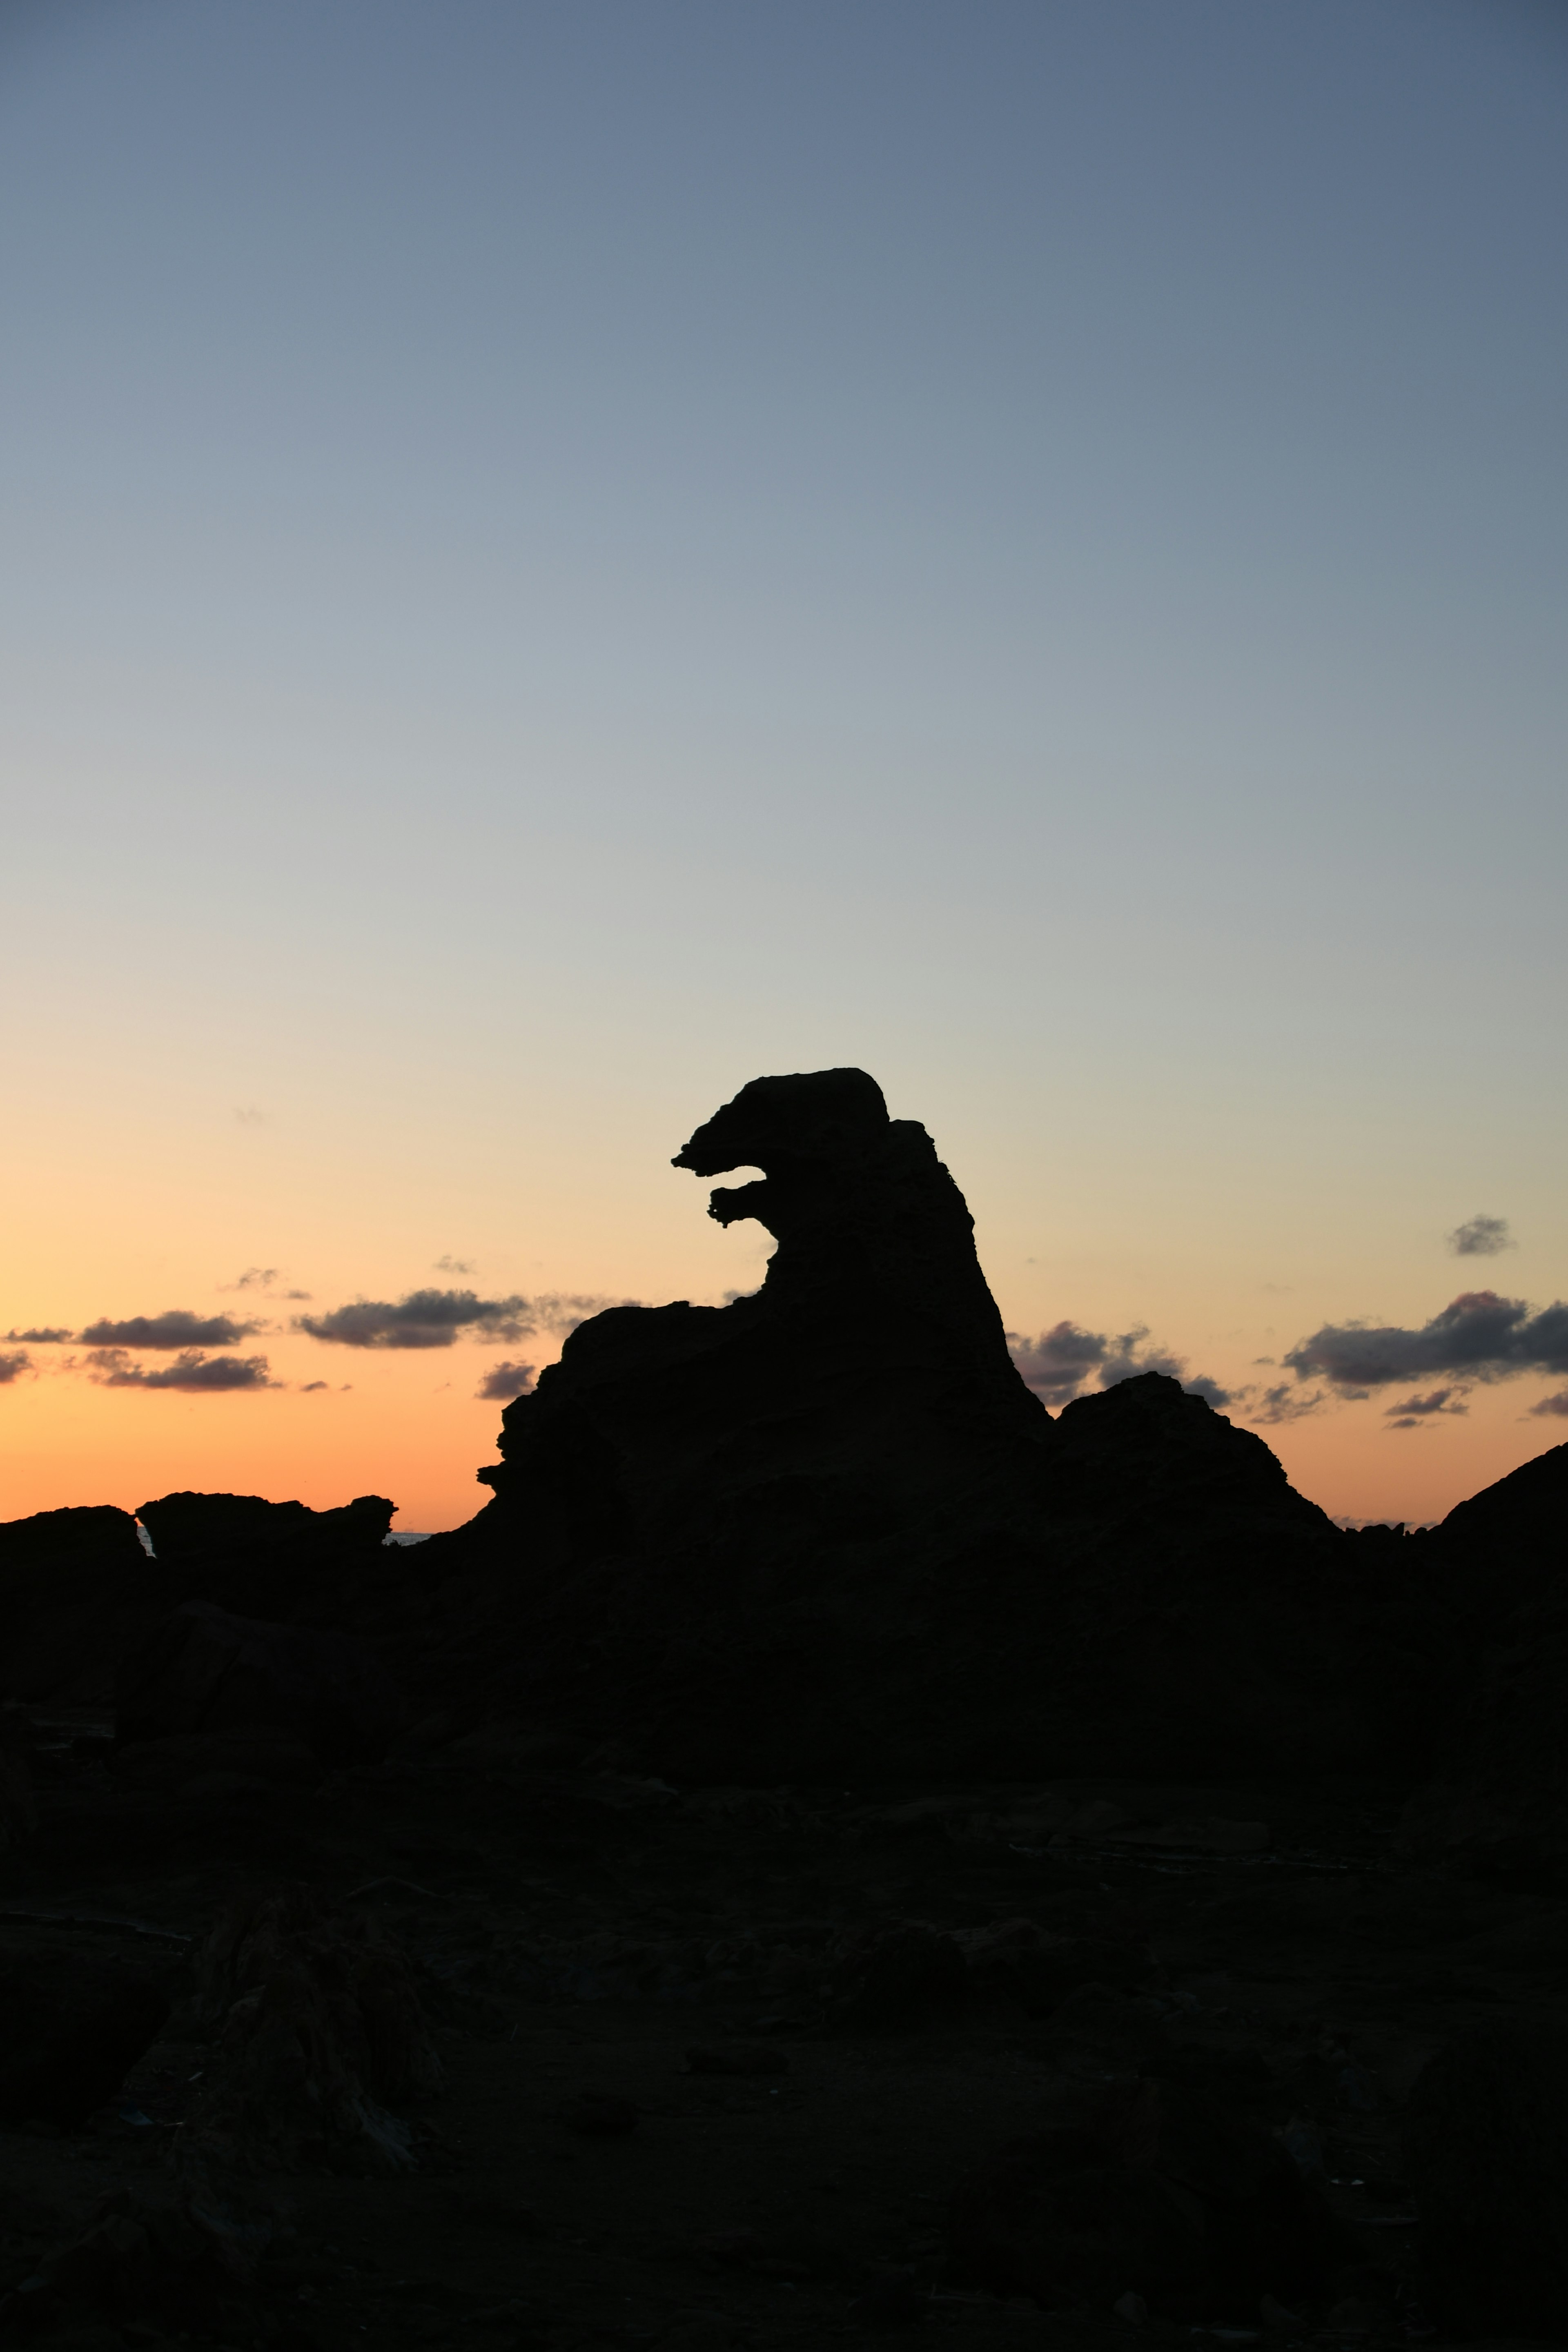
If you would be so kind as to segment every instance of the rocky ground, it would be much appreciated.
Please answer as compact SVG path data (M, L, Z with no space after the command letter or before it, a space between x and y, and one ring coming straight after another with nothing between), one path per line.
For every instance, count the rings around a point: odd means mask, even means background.
M1445 2336L1422 2305L1417 2214L1401 2152L1410 2091L1435 2052L1500 2013L1548 2037L1563 2015L1568 1906L1561 1895L1402 1865L1394 1844L1405 1790L1378 1784L677 1789L594 1767L544 1769L515 1727L405 1737L384 1762L285 1780L210 1768L170 1790L126 1776L103 1715L29 1707L11 1715L31 1753L39 1828L6 1858L0 1934L4 1969L104 1968L161 1987L168 2012L153 2041L85 2116L16 2116L0 2133L0 2329L63 2344L346 2347L797 2346L885 2327L958 2347L1166 2341L1365 2347ZM296 1883L313 1889L323 1920L406 1958L445 2080L404 2093L398 2149L214 2137L204 2104L234 2029L202 2005L203 1948L236 1896ZM1247 2162L1306 2196L1273 2252L1278 2274L1165 2265L1166 2290L1139 2294L1140 2221L1099 2204L1087 2223L1020 2194L997 2150L1152 2095L1248 2136ZM1235 2156L1209 2146L1163 2170L1166 2198L1204 2206L1209 2241L1236 2187ZM285 2105L301 2085L279 2074L253 2078Z

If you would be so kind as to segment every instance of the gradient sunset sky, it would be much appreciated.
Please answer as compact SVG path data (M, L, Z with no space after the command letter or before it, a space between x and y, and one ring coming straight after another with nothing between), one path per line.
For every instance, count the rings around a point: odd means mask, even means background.
M1301 1489L1339 1516L1424 1520L1568 1434L1565 815L1568 33L1562 10L1517 0L10 0L0 15L0 667L6 1129L0 1305L0 1517L198 1486L327 1503L386 1492L407 1530L456 1525L481 1505L502 1390L551 1360L574 1317L614 1299L716 1301L761 1279L767 1236L705 1219L706 1187L668 1164L690 1130L754 1074L858 1064L932 1135L971 1203L984 1265L1026 1369L1052 1399L1138 1362L1180 1366L1274 1444Z

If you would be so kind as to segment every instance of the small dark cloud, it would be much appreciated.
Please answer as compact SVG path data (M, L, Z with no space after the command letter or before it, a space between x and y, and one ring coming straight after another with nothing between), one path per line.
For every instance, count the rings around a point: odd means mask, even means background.
M1461 1294L1424 1327L1410 1328L1358 1323L1323 1326L1281 1360L1301 1379L1322 1377L1342 1395L1363 1393L1381 1385L1455 1372L1475 1381L1492 1381L1531 1371L1568 1372L1568 1306L1560 1301L1534 1314L1525 1301L1509 1299L1489 1290Z
M308 1302L314 1297L306 1289L291 1288L281 1295L288 1302Z
M95 1351L88 1359L91 1378L106 1387L178 1391L189 1393L217 1393L268 1389L279 1385L270 1381L268 1360L265 1356L240 1358L227 1356L205 1357L198 1349L185 1351L168 1363L152 1370L132 1361L123 1349L107 1349Z
M1306 1417L1321 1410L1331 1402L1330 1395L1324 1391L1304 1391L1286 1382L1264 1390L1258 1408L1245 1415L1249 1422L1269 1425L1275 1425Z
M324 1381L318 1380L308 1383L301 1384L300 1393L309 1393L326 1391L329 1387L329 1383Z
M38 1345L55 1345L69 1340L73 1336L68 1328L41 1327L10 1330L5 1336L7 1341Z
M474 1262L463 1260L450 1255L443 1255L435 1262L435 1269L451 1275L469 1276L476 1270Z
M13 1352L0 1353L0 1385L11 1384L32 1370L31 1359L24 1349Z
M1215 1409L1219 1410L1237 1401L1237 1392L1225 1390L1208 1376L1198 1375L1184 1381L1183 1384L1186 1393L1200 1396Z
M1505 1218L1478 1214L1455 1228L1446 1237L1448 1249L1458 1256L1492 1256L1517 1246Z
M1385 1414L1394 1429L1407 1429L1424 1426L1434 1418L1446 1415L1461 1417L1468 1414L1468 1388L1462 1386L1438 1388L1426 1394L1414 1394L1384 1408Z
M247 1268L233 1283L217 1286L221 1290L240 1291L250 1289L268 1291L279 1277L279 1269L253 1267Z
M117 1321L103 1318L76 1336L82 1344L103 1349L126 1348L155 1350L231 1346L264 1328L258 1321L237 1321L225 1315L204 1318L186 1310L168 1310L155 1317L140 1316Z
M478 1399L508 1402L530 1391L534 1384L536 1368L530 1364L502 1360L491 1367L475 1394Z
M421 1289L395 1303L359 1299L321 1316L294 1318L294 1328L320 1340L363 1349L406 1349L450 1347L461 1335L512 1342L538 1328L529 1301L517 1297L490 1300L480 1299L474 1292Z
M1527 1410L1530 1417L1555 1417L1568 1419L1568 1388L1544 1396Z

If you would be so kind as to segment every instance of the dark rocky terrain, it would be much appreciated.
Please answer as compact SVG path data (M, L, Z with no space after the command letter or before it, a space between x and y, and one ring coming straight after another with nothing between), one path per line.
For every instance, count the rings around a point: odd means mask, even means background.
M364 1496L333 1513L237 1496L168 1496L128 1512L63 1510L1 1528L0 2333L65 2345L768 2347L904 2329L955 2347L1568 2341L1568 1780L1563 1741L1568 1446L1542 1456L1426 1532L1342 1531L1292 1490L1267 1445L1152 1373L1047 1413L1015 1372L959 1193L921 1128L892 1120L863 1073L757 1081L696 1134L677 1164L763 1178L712 1196L716 1217L760 1216L780 1244L762 1291L724 1308L616 1309L578 1328L534 1393L507 1409L492 1498L468 1527L408 1549L384 1545L392 1503Z

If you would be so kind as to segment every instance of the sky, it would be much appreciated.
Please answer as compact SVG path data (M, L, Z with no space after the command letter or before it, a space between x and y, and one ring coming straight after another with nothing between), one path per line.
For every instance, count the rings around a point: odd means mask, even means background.
M1564 849L1568 26L1524 0L11 0L0 12L0 1024L8 1144L0 1178L0 1515L220 1487L325 1504L384 1492L411 1532L471 1517L505 1393L551 1361L575 1318L617 1299L716 1301L761 1279L767 1236L704 1218L705 1188L668 1164L690 1130L755 1074L856 1064L931 1133L963 1189L1020 1365L1051 1403L1142 1364L1178 1370L1272 1444L1302 1490L1343 1518L1426 1520L1568 1434Z

